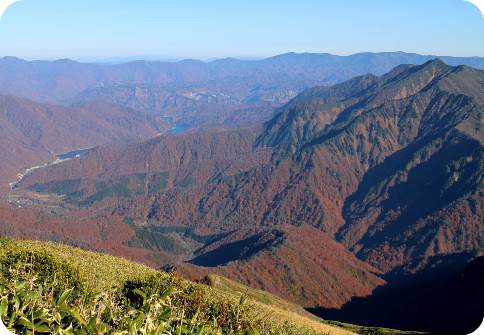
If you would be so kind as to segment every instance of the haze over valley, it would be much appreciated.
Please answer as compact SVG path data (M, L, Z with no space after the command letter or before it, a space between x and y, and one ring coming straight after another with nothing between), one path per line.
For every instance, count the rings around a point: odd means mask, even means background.
M110 8L108 3L69 4L23 0L9 5L0 23L1 55L0 64L0 324L15 334L230 334L234 335L379 334L467 334L477 329L484 318L484 127L484 58L481 44L484 26L475 6L453 0L430 4L412 1L389 8L387 2L375 0L364 6L352 0L341 3L302 1L298 4L248 3L148 3L142 8L131 2ZM205 55L216 52L224 57L163 61L159 57L113 62L80 62L90 53L99 58L130 59L132 54L164 54L174 58L175 52ZM342 55L302 51L338 49ZM366 50L397 50L401 48L421 53L361 51ZM231 51L248 57L225 57ZM79 55L55 60L51 54L68 56ZM54 22L66 31L52 29ZM28 16L37 26L25 23Z
M450 66L440 60L414 55L387 53L340 57L325 55L287 54L260 61L221 60L210 63L195 62L106 65L83 64L69 61L27 62L16 59L0 60L5 74L12 65L27 77L47 66L57 68L55 77L39 77L22 90L22 81L7 80L2 84L3 151L2 175L5 187L19 173L18 180L6 187L0 212L3 235L56 241L122 256L162 269L173 269L194 281L216 273L255 288L265 290L314 311L318 315L350 322L404 329L445 330L452 325L421 312L432 307L433 315L450 313L429 296L420 313L403 295L406 289L415 285L426 296L428 280L420 277L428 268L443 267L442 285L449 287L468 265L478 262L484 236L482 226L482 120L484 71L466 65ZM371 308L378 315L361 319L355 298L367 299L369 304L383 297L409 305L404 318L388 309ZM472 326L471 306L462 312L463 296L457 296L455 313ZM467 63L484 69L484 59L447 59L451 62ZM178 122L188 129L172 133ZM364 58L350 70L347 62ZM418 65L396 65L413 61L423 63ZM214 67L221 73L205 71L205 67ZM374 73L364 74L370 62ZM339 59L343 64L335 64L327 59ZM13 89L23 97L11 96Z

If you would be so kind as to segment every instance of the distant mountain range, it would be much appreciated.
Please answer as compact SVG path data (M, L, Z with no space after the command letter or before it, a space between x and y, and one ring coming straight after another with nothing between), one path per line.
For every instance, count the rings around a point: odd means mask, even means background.
M194 127L246 124L251 124L270 119L273 109L281 106L307 88L323 85L333 85L357 76L367 74L381 75L401 64L422 64L436 57L397 52L393 53L364 53L347 56L338 56L327 54L303 54L289 53L261 60L241 60L230 58L206 62L195 60L185 60L176 62L148 61L136 61L120 64L93 64L81 63L66 59L55 61L26 61L11 57L0 58L0 94L10 94L40 102L69 105L97 100L117 104L150 113L173 117L180 123ZM439 57L449 65L465 65L484 69L484 58Z
M260 60L241 60L230 58L206 62L195 60L186 60L177 62L145 61L136 61L120 64L95 64L81 63L66 59L55 61L26 61L12 57L0 58L0 94L16 96L38 102L74 107L81 107L95 103L109 105L113 108L134 110L138 113L165 117L178 124L188 128L242 126L259 124L270 119L275 109L284 105L301 92L315 86L330 86L357 76L368 74L381 75L401 64L422 64L436 57L397 52L393 53L364 53L347 56L336 56L328 54L301 54L291 53ZM449 65L465 65L484 69L484 58L439 57Z
M484 241L483 192L483 155L484 71L464 65L451 66L438 59L425 61L427 56L391 53L387 54L361 54L347 57L288 54L260 61L219 60L211 63L185 62L172 64L144 62L120 65L127 77L169 81L188 80L182 69L192 67L190 78L239 82L242 78L250 78L264 87L298 78L302 85L340 83L307 89L276 110L266 124L248 128L193 131L177 135L163 135L144 142L100 147L80 158L35 171L24 177L13 194L34 202L28 213L43 213L43 201L49 200L49 211L55 212L55 225L43 216L42 234L36 233L33 222L10 224L8 233L15 235L39 236L123 254L159 267L173 268L195 279L211 272L219 273L253 287L267 290L321 313L354 321L366 308L368 323L408 329L464 333L482 319L482 305L475 297L483 293L478 284L483 274L476 269L481 262ZM141 75L145 71L171 66L179 70L152 77ZM483 59L445 59L455 65L465 61L482 68ZM409 299L409 292L418 293L426 303ZM448 305L442 295L447 290L463 293L449 296ZM66 217L84 218L83 222L64 223ZM459 322L437 316L453 314L459 317ZM102 67L114 78L117 67ZM62 62L71 66L99 66ZM80 230L89 234L89 238L81 237ZM80 96L73 91L65 97ZM34 64L15 60L28 67ZM420 65L397 65L412 62ZM364 74L347 81L343 79Z
M122 138L148 138L163 130L176 126L187 128L233 127L255 125L271 119L275 109L284 105L301 92L309 88L320 85L332 85L359 75L369 74L380 75L400 64L422 64L433 57L398 52L394 53L365 53L348 56L337 56L326 54L301 54L291 53L260 60L241 60L230 58L207 62L187 60L177 62L137 61L121 64L87 64L66 59L55 61L26 61L12 57L0 58L0 95L11 96L2 100L4 117L2 147L10 154L0 167L0 176L11 179L16 172L36 162L49 159L62 151L67 151L116 141ZM441 57L450 64L464 64L484 69L484 58L467 58ZM54 138L56 143L45 144Z
M484 68L484 57L466 57L430 56L399 52L387 52L385 53L361 53L348 56L338 56L329 54L295 53L288 53L260 60L241 60L233 58L220 59L208 62L190 59L179 61L150 61L138 60L120 64L82 63L67 59L52 61L27 61L13 57L0 58L1 90L5 92L16 89L15 94L52 102L64 101L75 96L84 90L98 86L110 86L110 84L149 84L153 85L199 83L231 78L248 79L257 79L262 84L266 81L280 84L282 79L309 79L329 85L363 74L381 75L401 64L422 64L430 60L438 58L451 66L465 65L477 68ZM30 91L19 90L27 81L31 81Z

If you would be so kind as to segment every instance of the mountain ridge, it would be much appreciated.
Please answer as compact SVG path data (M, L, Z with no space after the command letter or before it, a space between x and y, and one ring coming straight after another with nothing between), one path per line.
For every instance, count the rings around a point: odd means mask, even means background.
M359 297L371 301L372 293L395 284L395 278L386 279L389 274L407 264L414 264L414 269L422 269L431 260L462 253L475 254L484 242L482 197L483 169L482 120L484 71L465 67L451 67L439 60L432 60L419 66L400 65L381 77L366 75L329 87L312 88L300 94L278 110L276 115L261 128L201 131L195 130L174 136L166 135L126 147L100 147L82 158L36 171L26 176L19 185L18 194L50 197L62 213L84 211L98 219L108 217L124 222L123 228L130 233L124 241L110 241L145 252L139 259L160 266L173 264L189 275L202 276L213 270L258 288L263 288L309 307L339 308ZM267 267L274 267L280 278L300 285L279 285L263 273ZM347 263L337 265L327 256L333 250L340 250ZM224 262L216 263L216 255L228 256ZM356 285L363 276L368 287ZM349 277L341 273L342 268L351 269ZM428 328L441 329L442 325L432 324ZM411 277L417 287L420 278ZM284 291L284 287L295 287L294 291ZM323 249L324 241L333 246ZM323 281L327 286L317 287Z
M0 134L0 153L4 158L0 164L0 177L2 182L15 180L15 176L23 169L29 168L33 165L55 159L55 155L69 151L118 141L139 140L148 138L166 130L168 126L163 120L129 109L102 103L95 103L74 107L68 107L37 103L30 100L9 95L0 95L0 119L2 132Z
M139 61L117 64L82 63L70 60L44 61L27 61L17 58L8 57L0 58L0 72L4 78L0 83L0 92L8 93L10 86L13 90L21 73L24 78L31 78L32 87L30 92L17 88L9 93L40 101L63 102L77 95L69 92L77 90L77 94L84 90L98 86L109 86L115 84L160 84L172 82L206 82L212 79L219 81L223 79L234 75L240 78L255 76L260 84L264 84L264 74L274 75L276 80L280 82L286 77L297 81L301 74L311 79L309 83L324 83L325 72L328 77L337 75L332 68L348 73L336 81L330 79L326 80L328 84L334 84L358 75L370 73L381 75L401 64L421 64L439 56L426 56L402 53L363 53L347 56L340 56L325 54L302 54L290 53L259 60L242 60L234 59L227 65L219 59L211 62L189 61L168 62L158 61ZM484 58L446 57L439 57L452 65L468 64L475 67L484 68ZM61 91L51 93L54 99L48 97L47 92L42 93L44 97L40 96L35 90L44 89L62 89L53 82L53 78L65 86ZM36 87L38 81L43 81L44 87ZM280 74L272 73L271 66ZM70 72L70 78L66 76L66 71ZM274 79L267 78L270 82L275 83ZM290 67L286 66L285 62L290 62Z

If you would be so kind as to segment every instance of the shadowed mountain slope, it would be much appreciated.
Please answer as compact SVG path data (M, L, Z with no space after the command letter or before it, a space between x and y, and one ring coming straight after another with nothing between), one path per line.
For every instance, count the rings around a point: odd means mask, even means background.
M129 199L112 210L142 220L150 219L160 224L205 227L211 230L232 229L249 226L309 224L337 238L381 269L386 270L403 264L407 259L432 254L438 242L442 249L454 252L476 248L482 239L480 189L482 181L482 90L483 72L465 67L451 67L437 60L418 66L401 66L382 77L361 77L333 87L309 90L289 103L258 135L253 131L216 131L158 138L142 144L117 149L109 148L96 150L82 159L36 171L25 178L21 186L26 187L57 181L82 179L87 186L99 181L116 184L116 179L140 173L166 173L163 190L147 198L149 192L140 189L138 200ZM74 193L83 190L83 195L73 200L82 201L103 189L81 185ZM463 216L467 219L466 229L470 234L459 234ZM424 241L416 240L410 243L412 234L421 239L425 230L430 234ZM452 224L452 216L445 213L452 208L460 213ZM426 186L420 194L425 203L416 196L416 187ZM440 219L445 217L448 223L442 224Z
M482 181L484 72L464 66L451 67L438 59L417 66L401 65L381 77L367 75L330 87L318 87L305 91L282 108L263 128L197 132L174 136L162 136L143 143L122 147L107 147L94 150L82 158L33 172L24 178L17 191L62 196L64 208L83 209L123 218L134 232L135 238L125 242L129 245L178 256L172 263L189 262L179 266L193 276L217 272L255 287L265 289L307 306L342 306L356 296L368 296L376 286L384 283L374 268L381 272L390 287L405 275L386 277L398 269L412 263L417 275L430 260L455 254L477 254L484 242ZM429 288L429 282L416 277L414 284ZM456 269L477 256L454 263ZM393 315L384 321L391 326L398 316ZM267 268L278 275L273 278L266 273ZM428 329L433 329L435 320L429 321ZM167 263L166 257L157 263L161 266ZM362 277L365 285L357 286Z
M307 307L321 306L339 308L352 297L370 295L374 288L385 283L378 276L378 271L358 260L342 246L325 234L314 228L305 226L299 227L285 226L251 232L240 230L197 251L198 256L186 264L177 267L177 271L196 280L210 273L215 272L249 286L274 293L279 296Z
M376 289L372 296L368 298L356 298L339 309L319 309L311 310L318 315L322 315L326 318L349 322L361 322L366 325L377 326L392 324L400 329L418 329L436 334L471 334L482 324L484 291L481 284L484 279L483 266L484 257L469 253L460 253L433 257L426 260L424 266L420 261L418 270L410 265L396 269L386 276L389 284Z

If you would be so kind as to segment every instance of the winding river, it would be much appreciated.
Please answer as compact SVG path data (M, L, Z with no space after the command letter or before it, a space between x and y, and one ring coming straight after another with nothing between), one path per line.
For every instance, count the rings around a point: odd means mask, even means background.
M24 177L36 170L64 162L70 160L81 157L87 154L96 147L89 148L77 149L64 153L56 155L56 159L50 162L28 168L24 172L17 174L17 180L8 184L13 191L17 187ZM171 128L164 133L175 134L182 133L190 127L181 124L177 124L174 122L172 117L165 116L160 117L169 124Z

